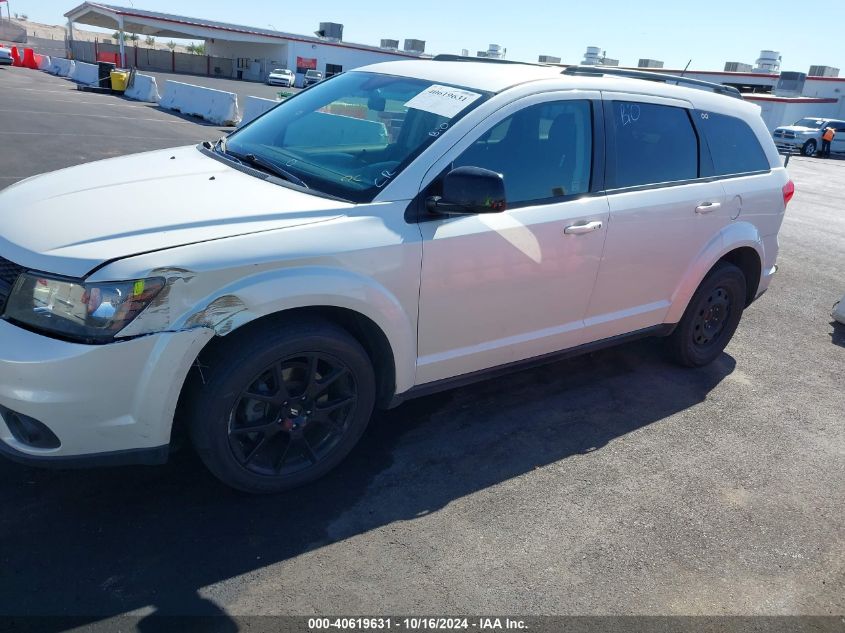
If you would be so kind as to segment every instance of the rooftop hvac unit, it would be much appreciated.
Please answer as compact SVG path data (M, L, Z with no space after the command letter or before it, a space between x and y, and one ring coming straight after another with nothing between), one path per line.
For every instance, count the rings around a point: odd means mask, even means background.
M830 77L835 78L839 76L840 69L838 68L822 65L811 65L808 75L812 77Z
M321 22L319 26L319 30L314 32L316 36L333 41L341 41L342 39L344 26L342 24L327 22Z
M490 44L486 53L485 57L493 59L500 59L504 58L504 54L506 50L497 44Z
M606 51L602 50L598 47L591 46L587 48L581 65L594 65L619 66L619 60L613 59L606 57Z
M554 64L558 64L561 62L561 58L559 57L547 55L540 55L538 59L538 63Z
M775 96L790 97L797 97L802 95L807 75L800 72L791 72L783 71L780 75L774 91Z
M421 53L425 52L425 46L426 42L422 40L412 39L404 39L404 49L406 52Z
M399 48L399 41L391 39L382 39L380 45L381 48L396 50Z
M586 50L582 64L587 65L597 65L601 64L601 59L602 55L600 47L588 46Z
M752 66L753 65L739 62L725 62L724 72L743 72L747 73L752 71Z
M638 64L638 68L657 68L659 69L664 67L664 62L657 60L644 58L639 60Z
M781 57L780 53L776 51L766 50L762 50L760 53L760 57L756 60L755 65L754 72L776 74L780 71Z

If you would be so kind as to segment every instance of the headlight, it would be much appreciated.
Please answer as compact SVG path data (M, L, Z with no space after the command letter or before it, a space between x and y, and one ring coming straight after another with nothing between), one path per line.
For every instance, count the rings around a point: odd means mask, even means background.
M120 282L98 283L85 283L81 281L31 273L21 274L17 280L7 302L4 318L47 333L87 343L107 343L148 306L165 285L165 279L157 278Z

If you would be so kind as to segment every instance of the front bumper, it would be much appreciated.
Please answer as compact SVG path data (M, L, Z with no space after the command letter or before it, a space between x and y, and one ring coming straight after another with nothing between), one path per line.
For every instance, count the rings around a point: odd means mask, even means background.
M35 334L0 319L0 406L46 425L59 439L58 448L36 448L18 440L0 412L0 452L16 460L39 464L74 465L160 462L165 460L174 415L181 389L190 367L213 332L205 328L156 334L99 346L70 343Z

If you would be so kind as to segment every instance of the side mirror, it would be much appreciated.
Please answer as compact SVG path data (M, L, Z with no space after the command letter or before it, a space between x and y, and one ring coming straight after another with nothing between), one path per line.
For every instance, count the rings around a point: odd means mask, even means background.
M429 212L447 214L470 214L503 212L506 208L506 201L503 174L477 167L465 166L454 169L445 176L443 183L443 197L435 196L426 199L426 207Z

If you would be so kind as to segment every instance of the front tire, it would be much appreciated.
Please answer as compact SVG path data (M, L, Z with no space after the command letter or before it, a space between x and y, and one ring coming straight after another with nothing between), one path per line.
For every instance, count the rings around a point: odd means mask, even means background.
M279 323L270 322L243 333L230 335L209 353L201 355L202 380L193 380L188 402L191 439L201 459L214 475L229 486L249 493L274 493L300 486L323 476L343 460L361 437L371 417L375 399L375 377L371 362L366 352L350 334L330 322L314 319L307 322Z
M804 156L811 157L815 155L817 148L817 144L815 140L811 139L804 144L802 148L802 153Z
M746 299L746 280L742 271L734 265L726 262L720 262L710 271L694 294L680 322L668 340L669 349L674 359L680 364L687 367L700 367L711 363L722 353L734 334L742 316Z

